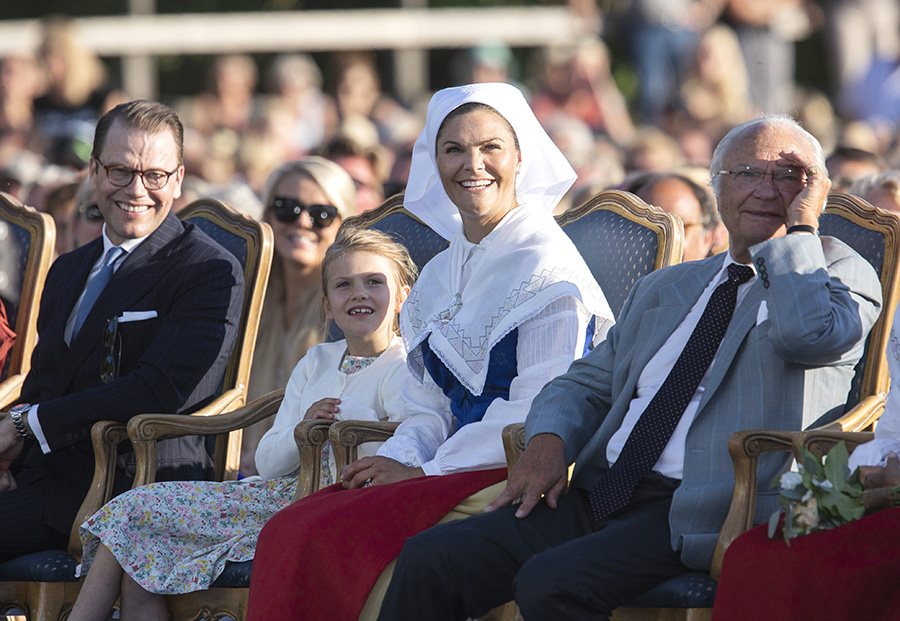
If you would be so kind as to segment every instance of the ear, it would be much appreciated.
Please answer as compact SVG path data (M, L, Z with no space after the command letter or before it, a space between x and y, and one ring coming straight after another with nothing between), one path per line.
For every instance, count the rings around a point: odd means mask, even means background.
M334 316L328 300L327 296L323 294L322 299L323 309L327 320L333 320Z
M180 198L182 193L182 185L185 174L185 169L184 165L181 165L173 176L175 178L171 180L175 183L173 191L173 198L176 199Z
M404 285L398 289L397 295L395 312L398 313L401 311L403 304L407 298L409 294L411 289L408 285Z

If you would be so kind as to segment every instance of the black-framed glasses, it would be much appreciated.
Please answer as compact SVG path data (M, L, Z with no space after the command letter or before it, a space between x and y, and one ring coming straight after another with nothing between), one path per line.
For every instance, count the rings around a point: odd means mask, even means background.
M136 175L140 176L142 182L146 189L151 190L159 190L165 187L170 177L178 171L178 168L170 172L162 170L154 169L146 170L142 171L119 165L105 165L99 159L94 158L97 162L106 172L107 178L112 185L119 187L126 187L130 185Z
M756 186L767 177L771 178L772 183L780 190L789 191L800 191L805 185L806 178L803 170L792 168L783 168L770 172L755 168L745 164L732 170L721 170L716 174L723 175L731 175L736 184L746 187Z
M100 222L104 219L99 207L95 202L79 209L79 213L85 221L93 223Z
M102 345L109 350L101 365L100 375L101 381L105 384L113 381L117 377L120 365L122 344L121 335L118 331L118 318L114 317L108 321L102 336Z
M282 222L289 224L296 223L301 214L305 211L309 214L315 228L328 228L339 215L339 211L334 205L320 204L307 205L293 198L276 196L272 201L270 208L277 219Z

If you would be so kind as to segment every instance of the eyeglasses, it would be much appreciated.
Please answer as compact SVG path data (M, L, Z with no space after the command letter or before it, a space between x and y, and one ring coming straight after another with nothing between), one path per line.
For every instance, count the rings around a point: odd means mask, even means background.
M745 187L755 187L768 176L777 189L784 191L799 191L805 186L805 175L802 170L790 168L781 168L775 171L769 172L754 168L750 166L741 166L733 170L721 170L716 174L723 175L731 175L737 185Z
M108 321L102 336L102 345L110 350L101 365L100 378L104 384L112 382L117 377L120 365L121 353L121 336L118 332L118 318L114 317Z
M142 182L146 189L151 190L160 190L166 186L170 177L177 172L178 168L170 172L154 169L141 171L118 165L105 165L99 159L94 158L101 167L105 169L107 178L112 185L119 187L126 187L130 185L136 175L140 176Z
M88 222L102 222L104 218L97 204L95 203L83 207L79 211L84 220Z
M296 223L301 214L306 211L312 219L314 228L328 228L339 215L338 209L331 205L322 204L306 205L295 199L287 197L275 197L270 207L275 217L280 221L289 224Z

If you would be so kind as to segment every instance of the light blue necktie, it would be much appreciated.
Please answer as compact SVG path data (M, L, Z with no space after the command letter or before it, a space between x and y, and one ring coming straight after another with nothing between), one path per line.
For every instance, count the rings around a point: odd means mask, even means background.
M114 273L114 265L124 251L119 246L113 246L107 253L103 264L101 268L95 276L88 284L83 298L77 313L72 335L73 338L77 335L91 309Z

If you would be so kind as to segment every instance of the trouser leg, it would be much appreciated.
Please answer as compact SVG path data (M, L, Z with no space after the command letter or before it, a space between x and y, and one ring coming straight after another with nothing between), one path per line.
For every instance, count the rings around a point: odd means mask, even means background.
M532 621L563 619L604 620L617 608L669 578L690 571L681 561L678 553L672 549L668 519L672 496L676 483L663 477L651 476L638 487L630 504L624 510L599 524L596 531L540 553L528 560L517 574L515 582L515 598L525 619Z
M0 562L38 551L57 549L66 550L68 543L68 535L55 530L44 523L44 514L45 506L43 486L40 481L35 484L24 486L12 491L0 492Z

